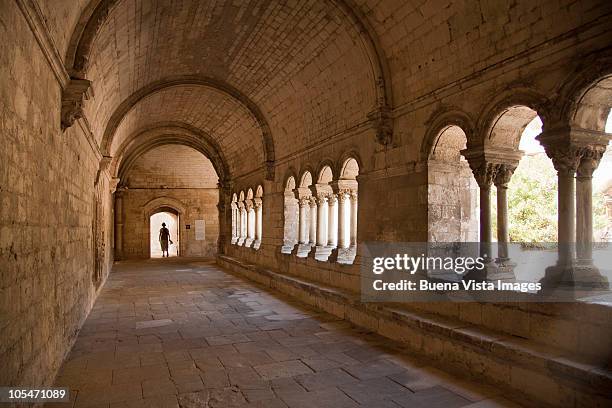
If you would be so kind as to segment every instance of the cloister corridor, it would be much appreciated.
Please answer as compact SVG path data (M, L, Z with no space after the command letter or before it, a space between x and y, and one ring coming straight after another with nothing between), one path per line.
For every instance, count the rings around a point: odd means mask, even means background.
M0 0L0 408L228 407L293 408L445 408L463 407L612 408L612 0Z
M285 296L228 273L213 262L195 258L170 258L141 261L125 261L116 263L57 378L55 386L70 387L72 407L259 407L264 408L291 407L345 408L352 407L516 407L499 390L447 374L408 354L404 347L331 316L290 300ZM58 408L71 405L58 403Z

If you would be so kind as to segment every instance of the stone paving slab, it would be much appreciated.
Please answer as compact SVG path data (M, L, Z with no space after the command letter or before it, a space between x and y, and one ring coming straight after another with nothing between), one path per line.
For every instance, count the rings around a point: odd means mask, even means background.
M372 333L355 327L330 315L322 313L228 273L213 264L174 259L145 262L121 262L116 265L57 377L56 385L70 387L73 394L72 401L62 407L144 408L237 407L284 408L425 407L469 407L476 408L516 406L493 389L445 374L402 352L401 346Z

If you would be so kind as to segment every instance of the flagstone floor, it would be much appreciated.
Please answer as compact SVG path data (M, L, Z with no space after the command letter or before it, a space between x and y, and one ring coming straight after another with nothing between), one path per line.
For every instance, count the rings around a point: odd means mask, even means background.
M175 258L144 261L125 261L116 264L57 379L56 386L70 387L71 404L46 404L61 407L177 407L346 408L353 407L398 408L405 407L450 408L517 407L493 388L456 378L430 366L404 351L401 345L310 308L224 271L211 261Z

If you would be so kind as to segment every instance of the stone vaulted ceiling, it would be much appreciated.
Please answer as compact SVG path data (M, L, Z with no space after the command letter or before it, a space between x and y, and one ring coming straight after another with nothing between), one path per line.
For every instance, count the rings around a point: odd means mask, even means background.
M386 102L379 87L380 66L364 38L364 29L344 2L327 0L293 1L246 0L242 1L93 0L86 8L67 48L67 66L74 76L91 80L93 95L86 103L85 112L104 154L113 155L123 143L142 128L158 121L183 122L198 128L217 141L227 160L230 171L235 177L262 168L266 160L282 159L367 120L367 114ZM95 8L105 6L108 11L96 16ZM183 85L180 78L191 78ZM213 83L205 86L193 82Z

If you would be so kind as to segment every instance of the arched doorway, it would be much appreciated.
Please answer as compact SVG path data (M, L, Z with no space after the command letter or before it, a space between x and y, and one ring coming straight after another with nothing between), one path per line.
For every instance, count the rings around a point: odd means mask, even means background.
M149 218L149 228L150 258L158 258L162 257L162 251L161 244L159 240L159 233L163 223L169 229L171 243L168 248L168 255L171 257L175 257L180 255L180 224L179 217L180 215L178 211L169 207L161 207L154 211Z

